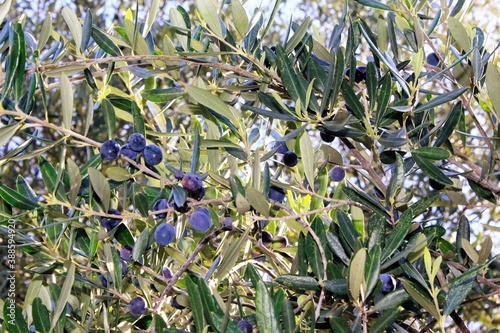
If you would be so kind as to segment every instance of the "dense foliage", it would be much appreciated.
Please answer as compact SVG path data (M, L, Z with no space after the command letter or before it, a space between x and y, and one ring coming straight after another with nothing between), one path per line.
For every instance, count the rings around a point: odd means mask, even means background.
M279 0L269 11L255 9L250 16L239 1L196 0L192 7L178 5L167 12L154 0L145 8L134 6L116 15L110 27L92 11L65 7L47 16L37 31L27 15L8 15L10 0L0 6L1 97L0 152L0 236L5 244L6 276L15 276L14 293L2 293L3 329L10 332L84 332L111 331L184 332L290 332L324 330L336 332L373 332L480 331L499 332L499 264L492 239L476 229L479 224L497 233L499 229L488 222L498 220L500 108L500 76L481 29L469 26L463 17L469 8L461 0L444 9L425 1L381 2L374 0L344 3L329 32L316 24L325 14L290 23L280 32L273 28L280 6Z

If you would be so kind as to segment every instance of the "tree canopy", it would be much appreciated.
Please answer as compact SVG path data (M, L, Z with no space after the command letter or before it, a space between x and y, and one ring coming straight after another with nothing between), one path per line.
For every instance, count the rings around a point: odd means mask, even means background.
M484 31L464 19L473 4L460 0L445 8L425 1L390 2L371 0L337 3L299 21L282 19L280 1L250 10L239 1L198 0L167 8L158 0L142 4L121 4L112 18L105 15L103 4L59 7L53 3L19 13L9 0L0 5L1 115L0 134L0 236L4 246L7 293L2 294L2 329L11 332L275 332L324 331L343 332L499 332L499 262L491 235L498 232L499 160L500 77L494 51L486 47Z

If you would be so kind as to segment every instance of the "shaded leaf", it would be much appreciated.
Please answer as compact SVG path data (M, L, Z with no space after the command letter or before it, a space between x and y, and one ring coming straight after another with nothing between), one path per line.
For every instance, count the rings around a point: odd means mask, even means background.
M340 295L347 295L347 280L345 279L335 279L333 280L327 280L323 281L323 284L326 290L330 291L335 294Z
M86 12L84 21L83 26L82 32L81 51L84 52L87 48L89 44L91 35L92 35L92 28L93 22L92 13L90 9L89 8Z
M370 310L374 312L384 311L393 308L397 307L403 303L411 299L410 295L403 289L398 289L394 291L387 294L374 305Z
M380 272L381 256L381 248L379 245L375 245L369 253L366 261L365 274L366 288L365 297L368 297L376 286Z
M358 238L361 236L355 228L353 223L349 217L345 212L341 210L337 210L336 215L338 222L340 231L340 235L350 249L349 253L358 249L359 243Z
M80 173L79 167L77 165L72 159L68 158L66 162L66 171L68 175L69 179L70 186L69 199L71 204L74 204L82 183L82 177Z
M432 299L431 296L425 293L425 294L410 281L406 280L402 280L405 289L412 298L414 300L419 304L433 316L438 320L441 316L438 308L437 310L435 306L430 300Z
M373 325L371 327L370 332L373 333L381 333L386 332L386 329L391 325L392 325L399 315L400 314L397 308L392 308L394 309L389 309L380 314L380 315Z
M145 124L141 109L139 107L136 103L131 103L131 107L130 111L131 111L133 117L134 131L135 133L139 133L143 135L144 136L146 136Z
M306 236L306 256L310 266L313 272L317 279L323 279L323 274L324 266L322 260L320 251L319 246L314 239L310 232ZM321 219L315 218L311 226L313 231L315 231L322 227ZM321 239L317 233L317 235L321 242ZM324 230L323 233L324 236Z
M495 204L497 203L495 196L492 191L484 187L480 184L470 179L467 179L469 185L479 198L486 200Z
M132 257L134 261L139 261L146 249L149 244L149 231L146 227L137 238L132 251Z
M341 317L331 317L329 321L332 331L336 333L352 333L352 332L346 320Z
M297 104L298 99L305 108L309 107L313 110L318 110L317 100L311 95L310 105L303 105L307 102L307 97L308 85L304 78L296 73L292 64L286 53L280 45L277 45L276 51L277 59L277 67L280 68L282 80L288 92L292 98Z
M380 123L384 118L388 110L387 106L388 106L391 94L392 87L392 83L390 75L386 74L383 79L382 83L382 87L380 89L377 102L376 117L375 126L378 127Z
M283 331L286 333L293 333L295 329L296 325L295 320L295 315L293 309L292 303L287 299L285 297L282 307L282 313Z

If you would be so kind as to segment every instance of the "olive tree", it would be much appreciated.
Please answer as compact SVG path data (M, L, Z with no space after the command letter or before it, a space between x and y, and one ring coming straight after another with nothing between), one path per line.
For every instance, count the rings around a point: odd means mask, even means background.
M334 332L405 332L491 330L498 324L498 263L492 238L476 226L499 232L490 222L498 220L499 170L500 77L492 50L486 50L484 32L463 20L468 9L462 0L445 9L426 2L381 2L374 0L345 3L333 22L320 22L326 15L288 22L282 31L275 28L281 2L247 12L239 0L217 2L201 0L166 10L155 0L143 7L132 5L107 25L91 9L66 7L46 17L39 30L29 29L26 16L8 15L10 0L0 6L1 97L1 128L0 234L5 247L7 293L2 295L3 329L12 332L144 331L149 332L261 332L330 330Z

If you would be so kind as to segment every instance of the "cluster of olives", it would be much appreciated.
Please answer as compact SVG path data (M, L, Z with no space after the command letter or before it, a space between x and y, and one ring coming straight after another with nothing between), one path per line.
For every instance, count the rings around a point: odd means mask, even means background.
M201 200L205 194L205 188L203 187L203 183L199 175L191 173L184 173L180 170L176 170L174 176L176 179L181 181L181 184L188 196L196 200ZM209 209L201 206L193 212L189 220L189 224L195 231L206 232L212 225ZM154 234L155 240L159 245L164 246L172 242L175 236L175 228L171 225L163 221L156 229ZM154 204L153 209L155 211L165 210L171 206L177 211L181 213L186 213L189 209L187 202L179 208L175 203L171 204L164 197ZM154 218L161 219L166 217L166 213L156 213Z
M159 146L152 144L147 145L145 137L139 133L132 133L128 138L128 140L126 144L122 146L114 140L108 140L103 143L100 148L100 154L103 160L110 161L117 159L120 154L134 160L136 160L140 153L142 153L145 163L152 166L160 164L163 159L163 155Z
M289 150L284 141L276 141L274 144L273 149L277 149L277 153L282 155L282 161L285 165L289 167L293 167L297 165L298 163L298 157L296 153Z

